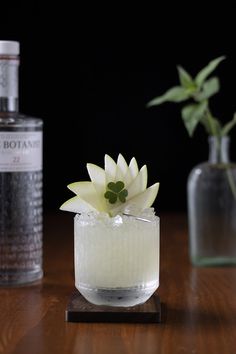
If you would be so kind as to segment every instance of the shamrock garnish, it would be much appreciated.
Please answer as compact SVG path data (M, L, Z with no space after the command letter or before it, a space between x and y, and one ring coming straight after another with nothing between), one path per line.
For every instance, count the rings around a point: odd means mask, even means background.
M108 189L104 195L105 198L108 199L110 204L115 204L117 200L118 200L123 203L127 202L126 201L126 197L128 196L128 192L127 189L124 189L125 185L122 181L118 181L115 183L116 182L111 182L107 184L107 189Z
M160 183L156 183L147 188L147 168L145 164L141 169L138 168L137 160L133 157L128 164L122 155L119 154L116 163L107 153L104 158L104 169L94 164L90 163L86 165L91 181L81 181L72 183L68 185L69 189L77 195L65 202L60 209L82 214L96 211L99 213L105 213L111 217L121 214L126 210L127 206L134 205L141 210L151 207L156 197Z

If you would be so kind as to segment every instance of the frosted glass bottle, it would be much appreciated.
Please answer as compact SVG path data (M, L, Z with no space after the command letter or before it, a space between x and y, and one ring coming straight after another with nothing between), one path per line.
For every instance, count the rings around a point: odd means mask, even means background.
M25 284L41 278L43 274L42 267L42 126L43 124L41 119L26 116L18 113L18 77L19 55L19 43L11 41L0 41L0 285L4 286L21 284Z
M188 209L189 231L189 243L191 260L194 265L201 266L215 266L236 264L236 164L229 161L229 148L230 138L225 136L221 138L209 137L209 161L198 165L191 171L188 181Z

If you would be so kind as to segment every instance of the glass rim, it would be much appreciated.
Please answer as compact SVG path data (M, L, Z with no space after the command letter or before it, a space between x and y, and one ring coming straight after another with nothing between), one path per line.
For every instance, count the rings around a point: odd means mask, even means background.
M125 220L131 219L132 220L136 219L135 220L148 224L156 223L160 224L160 217L153 212L153 216L152 214L151 217L146 216L141 213L138 215L136 215L125 213L118 214L112 217L105 213L101 213L94 211L95 212L90 212L76 213L74 217L74 222L84 221L85 222L89 224L90 219L89 221L91 215L91 222L94 221L103 221L103 220L108 223L112 223L115 219L116 218L121 217L122 219L125 218ZM83 216L85 216L84 220L83 221Z

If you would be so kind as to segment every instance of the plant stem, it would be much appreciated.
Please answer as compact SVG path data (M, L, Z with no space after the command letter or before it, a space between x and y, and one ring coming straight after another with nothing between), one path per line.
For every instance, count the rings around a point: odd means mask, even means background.
M229 186L233 195L233 196L236 201L236 189L235 180L234 180L230 165L230 164L227 163L226 166L226 173L229 184ZM217 149L221 148L220 147L220 136L219 135L217 141L218 141L217 145ZM222 154L222 150L219 151L220 155L221 162L224 163Z
M217 131L217 128L215 124L214 123L214 119L210 111L209 107L208 107L205 114L206 114L206 118L208 123L208 128L211 135L216 137L217 139L217 148L218 152L220 155L221 161L224 163L223 161L221 148L220 139L221 141L221 136L220 132ZM234 198L236 201L236 186L232 173L231 169L229 165L226 165L226 173L229 185L230 188Z
M219 138L219 135L217 131L216 126L214 123L214 122L213 118L214 119L209 108L209 106L206 111L206 117L208 121L209 126L211 135L214 136L218 136Z

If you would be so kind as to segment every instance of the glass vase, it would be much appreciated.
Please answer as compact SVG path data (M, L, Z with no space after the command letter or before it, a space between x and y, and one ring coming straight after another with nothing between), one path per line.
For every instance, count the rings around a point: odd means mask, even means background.
M209 137L209 160L195 167L191 172L188 179L188 209L189 237L190 257L193 264L199 266L210 266L231 265L236 264L236 164L230 162L229 157L229 146L230 138L225 136L220 138L214 137Z
M97 305L121 306L125 307L137 305L146 302L159 286L159 218L153 214L151 217L138 217L123 215L118 215L112 218L99 214L92 213L76 215L74 221L75 286L86 299L90 302Z

